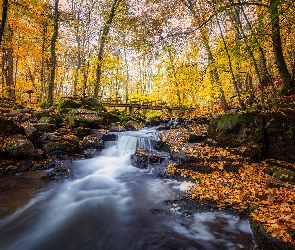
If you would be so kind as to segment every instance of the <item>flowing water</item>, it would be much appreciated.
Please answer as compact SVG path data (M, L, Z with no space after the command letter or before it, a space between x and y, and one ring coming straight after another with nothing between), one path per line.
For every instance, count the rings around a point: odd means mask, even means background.
M134 153L136 146L152 149L152 143L149 139L151 130L122 134L115 145L111 145L95 158L75 162L74 170L75 178L62 182L48 185L43 189L32 193L33 197L15 211L0 219L0 250L88 250L118 250L173 249L249 249L253 246L251 233L248 222L220 212L201 212L186 216L180 213L181 205L173 203L169 204L163 202L167 200L172 200L184 194L182 190L185 184L181 185L176 181L160 178L149 169L141 170L130 165L130 154Z

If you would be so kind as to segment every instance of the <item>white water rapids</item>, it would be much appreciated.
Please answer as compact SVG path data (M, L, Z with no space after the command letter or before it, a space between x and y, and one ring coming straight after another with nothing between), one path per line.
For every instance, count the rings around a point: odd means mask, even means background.
M39 191L26 205L21 207L15 212L0 220L0 250L116 250L175 249L246 249L252 246L252 238L248 222L219 212L210 212L196 213L191 216L184 216L179 212L180 204L164 204L165 200L172 200L185 193L180 190L180 182L160 178L149 170L141 170L130 165L130 154L134 153L136 145L145 146L150 149L152 145L148 139L136 139L140 136L146 135L147 131L133 133L136 137L125 134L119 137L117 144L105 149L97 158L76 161L74 169L75 178L49 186L44 190Z

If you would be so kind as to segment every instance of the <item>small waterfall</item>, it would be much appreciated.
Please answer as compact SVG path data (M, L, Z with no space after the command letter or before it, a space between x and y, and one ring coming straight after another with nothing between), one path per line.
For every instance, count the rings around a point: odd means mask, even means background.
M150 152L153 148L151 140L149 138L145 138L141 137L137 139L137 148L143 148L149 150Z
M120 135L117 142L117 150L118 156L123 156L129 154L134 154L136 150L137 140L137 138L132 136L124 135Z

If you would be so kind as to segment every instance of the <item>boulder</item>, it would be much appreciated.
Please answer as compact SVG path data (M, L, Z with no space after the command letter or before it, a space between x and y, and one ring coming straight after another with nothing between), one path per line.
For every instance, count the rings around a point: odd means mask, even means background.
M5 135L13 134L21 132L21 130L17 123L10 119L6 119L2 117L0 117L0 136L7 136Z
M155 164L160 164L168 157L164 155L166 154L157 153L152 151L150 151L140 148L138 148L135 153L136 154L131 155L131 164L136 167L141 168L146 168L150 165Z
M38 131L48 133L53 132L57 129L56 128L54 124L46 123L38 123L34 124L34 126Z
M73 128L73 131L74 135L79 136L85 136L90 135L91 131L91 130L90 128L76 127L78 128Z
M191 143L197 143L204 142L208 137L207 135L191 134L189 136L188 142Z
M28 158L33 157L35 153L35 149L33 143L27 139L20 135L13 135L7 143L6 146L6 150L8 154L12 157L19 158Z
M138 122L134 121L128 121L123 124L126 130L129 131L135 131L140 129L141 127L141 126Z
M117 141L118 139L118 135L113 133L104 133L106 134L102 134L101 139L104 141Z
M88 128L93 129L101 128L107 126L108 126L119 121L121 119L115 115L108 113L99 113L95 111L83 109L77 109L70 111L68 114L68 118L69 124L71 128L80 127Z
M242 150L238 149L236 153L255 159L266 158L270 158L292 162L295 162L295 114L294 110L288 109L284 109L276 112L268 112L264 114L257 112L252 112L237 114L231 114L219 115L212 118L208 127L208 136L219 144L218 145L226 147L242 147Z
M295 112L292 110L286 110L279 112L271 112L266 114L265 121L265 125L266 145L265 152L267 157L286 161L295 162Z
M264 143L264 118L262 114L258 112L248 112L250 113L233 114L231 113L223 115L219 115L212 118L208 127L208 134L210 138L217 142L220 146L229 147L238 147L245 146L244 150L239 152L244 156L256 159L259 159L263 157Z
M22 124L22 126L24 130L24 134L25 134L27 139L33 141L34 141L38 140L39 136L39 131L34 127L35 126L29 123L24 123L26 124Z
M98 148L102 149L104 146L104 142L95 136L91 135L87 135L89 136L85 136L82 141L80 147L82 148L80 149L96 148L96 149Z
M46 153L57 155L66 153L69 154L74 154L78 152L79 152L80 147L79 146L79 141L77 137L73 135L60 135L56 133L44 133L41 138L42 146L42 150Z
M74 109L80 108L81 105L76 101L70 98L62 98L59 102L57 108L58 112L62 114L66 114L70 111Z

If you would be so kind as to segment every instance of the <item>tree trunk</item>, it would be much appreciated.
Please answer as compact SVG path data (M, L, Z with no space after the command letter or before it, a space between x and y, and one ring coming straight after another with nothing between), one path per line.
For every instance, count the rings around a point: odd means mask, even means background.
M14 82L13 65L13 50L12 48L8 48L7 51L7 77L6 82L8 94L9 98L14 100L15 98L15 89Z
M219 108L223 110L223 111L227 111L228 107L228 105L226 101L224 92L222 87L220 83L219 76L216 66L214 64L214 60L210 46L209 41L208 32L206 28L202 27L200 31L202 41L205 46L206 51L208 55L208 64L213 66L212 74L211 72L210 75L212 82L215 82L218 86L220 97L219 104ZM189 9L193 15L194 19L200 19L199 15L196 12L193 7L193 3L189 0L187 2L187 4L184 0L183 2Z
M243 101L241 99L240 93L239 91L238 84L235 77L233 70L231 59L227 45L225 40L221 26L217 16L216 14L216 21L218 25L218 26L221 36L225 49L228 60L230 71L234 87L238 97L238 101L241 109L244 110L245 108Z
M237 31L241 36L243 39L250 56L252 60L252 62L254 66L255 72L259 82L260 91L260 95L261 107L263 111L265 108L265 93L264 89L265 83L263 82L263 78L261 73L260 72L257 60L256 60L253 52L250 46L249 45L248 39L244 31L241 19L240 18L240 11L242 12L245 17L245 13L242 7L238 7L241 8L242 9L237 9L236 5L235 7L234 5L235 16L234 19L236 23L235 27ZM248 93L251 95L254 93ZM231 1L232 3L234 2L232 1Z
M11 47L7 47L9 48L4 49L6 52L6 96L11 99L15 100L15 95L14 68L13 52L13 48ZM7 27L7 32L6 36L9 43L10 45L12 42L12 40L13 32L10 26Z
M8 0L3 0L2 9L1 25L0 26L0 45L1 45L3 38L5 27L6 21L7 21L8 5Z
M59 13L58 7L59 3L59 0L55 0L54 13L54 32L51 41L51 57L50 61L51 67L51 71L49 84L48 93L48 102L51 106L53 104L54 96L54 88L56 69L56 43L58 35L58 31Z
M292 84L295 85L295 50L293 53L293 59L292 74Z
M254 31L250 22L247 15L246 14L242 5L241 6L241 10L244 17L253 37L256 44L258 48L259 56L259 67L261 74L261 82L263 90L264 92L264 86L266 86L270 85L272 91L273 105L275 110L277 110L279 105L276 90L270 74L267 68L267 62L266 58L265 53L260 43L257 38L255 31ZM262 27L262 22L259 17L258 20L258 33L260 29L261 25ZM242 2L239 0L239 4L240 3ZM252 50L251 51L253 54Z
M103 59L104 50L109 32L114 18L115 17L115 13L120 1L121 0L114 0L112 5L109 17L105 24L103 31L100 38L98 53L98 62L96 70L96 81L95 83L93 96L94 98L98 98L98 94L100 90L101 86L101 85L102 63Z
M282 81L282 85L281 89L283 94L287 93L292 87L294 87L291 80L291 76L288 70L286 62L284 57L283 52L281 37L280 31L279 14L278 6L279 2L276 0L270 0L270 7L272 31L271 38L272 36L273 49L275 57L276 64Z

